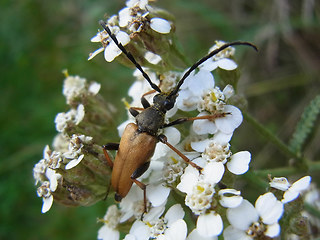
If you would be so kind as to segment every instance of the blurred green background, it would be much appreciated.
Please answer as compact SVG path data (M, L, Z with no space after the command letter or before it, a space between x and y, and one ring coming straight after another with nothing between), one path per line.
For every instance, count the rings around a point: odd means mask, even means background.
M46 144L50 144L55 134L54 119L57 113L67 110L62 93L63 69L68 69L71 75L75 74L102 83L102 93L106 99L121 109L115 117L115 126L127 116L120 100L125 96L128 88L132 81L132 70L122 67L115 62L106 64L101 54L88 63L88 53L99 47L89 41L95 35L99 27L97 22L106 14L112 15L125 6L125 1L113 1L58 0L54 1L32 0L1 0L0 5L0 34L1 38L0 51L1 56L0 73L0 124L1 128L0 147L0 239L95 239L100 225L96 223L96 218L105 215L106 203L102 202L92 207L66 208L55 204L47 214L41 214L42 200L37 197L31 168L42 158L42 150ZM258 54L248 49L240 48L236 55L242 74L238 90L248 98L248 111L280 138L287 142L305 106L319 93L320 85L319 75L320 63L320 2L315 0L285 0L263 1L235 0L224 1L212 0L159 0L155 5L166 9L176 16L176 31L187 56L192 63L204 55L217 39L228 41L243 40L254 42L260 49ZM249 149L253 155L252 168L270 168L274 166L285 166L289 160L244 122L234 136L234 147L239 150ZM319 160L320 152L319 148L320 136L319 128L317 126L304 154L310 159ZM110 134L110 138L117 142L117 133L115 128Z

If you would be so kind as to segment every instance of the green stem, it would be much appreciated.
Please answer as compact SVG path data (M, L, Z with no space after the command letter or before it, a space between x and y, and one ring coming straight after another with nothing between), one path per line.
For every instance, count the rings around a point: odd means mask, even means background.
M305 170L294 167L281 167L279 168L270 169L258 170L254 171L254 174L257 176L261 177L265 177L269 175L270 174L273 176L287 176L296 174L301 173L305 173ZM309 172L319 171L320 169L320 162L314 162L308 161L307 160L306 165L309 170Z
M295 152L291 151L289 147L281 140L276 136L268 129L263 125L260 123L248 113L243 111L243 115L246 121L251 124L254 128L271 142L275 145L286 155L290 158L293 158L297 160L296 168L299 169L303 169L304 171L308 170L307 161L307 160L303 158L298 156Z
M304 206L306 210L307 211L312 215L319 219L320 219L320 213L319 209L318 209L311 205L305 202L304 205Z

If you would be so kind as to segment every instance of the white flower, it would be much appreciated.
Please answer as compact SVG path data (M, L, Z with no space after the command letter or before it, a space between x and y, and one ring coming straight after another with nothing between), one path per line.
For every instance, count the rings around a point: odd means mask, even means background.
M63 95L66 97L68 105L74 98L75 98L79 96L85 92L86 88L86 79L82 78L81 78L78 76L69 76L64 80L63 89Z
M183 219L185 213L184 212L180 204L175 204L169 208L167 212L164 216L160 217L162 214L164 209L156 209L155 213L150 212L145 215L143 221L137 220L132 226L130 230L129 236L126 236L126 239L144 240L148 240L149 238L163 240L182 240L186 239L187 233L187 226Z
M102 47L98 49L94 52L90 54L88 60L90 60L96 56L98 54L103 51L104 51L104 56L105 60L109 62L113 61L116 57L120 55L122 52L117 46L107 33L108 32L104 31L102 32L98 32L97 35L92 38L91 37L91 42L101 42L102 46ZM128 44L130 42L130 38L128 34L125 32L120 30L119 27L115 26L109 26L110 31L115 35L119 43L120 43L124 46Z
M215 84L213 75L208 71L204 70L200 70L196 73L191 73L185 80L181 87L179 92L179 96L177 97L176 104L178 108L184 111L191 111L197 109L198 103L201 99L204 94L209 90L214 88L214 84Z
M299 196L301 192L305 191L309 186L311 181L311 177L310 176L306 176L302 178L293 183L285 192L283 196L282 202L285 203L287 203L294 200L295 199Z
M150 21L150 25L151 29L152 29L157 32L162 34L166 34L170 33L171 27L170 23L166 20L161 18L152 18Z
M79 125L82 120L83 120L85 113L84 106L83 104L79 104L77 108L78 109L72 109L68 112L64 113L58 113L55 119L56 129L59 132L63 132L70 126L75 125Z
M82 152L82 150L84 146L84 144L91 144L93 138L89 136L73 134L71 139L69 143L69 151L68 151L64 153L64 157L67 159L71 159L65 167L66 170L68 170L76 166L83 160L84 156L84 155Z
M120 201L120 207L122 214L120 219L120 223L126 221L133 216L139 220L144 212L144 201L143 192L138 186L134 184L131 188L127 196ZM167 200L168 196L170 192L170 188L165 187L160 184L148 184L146 192L148 202L147 203L148 205L150 201L151 206L156 207L160 207L164 206Z
M45 213L50 210L51 207L53 203L53 197L52 193L57 189L58 185L58 180L62 177L60 174L56 173L56 171L50 168L46 168L45 177L50 181L46 181L42 182L42 184L37 190L37 192L38 196L43 198L42 213Z
M43 201L42 209L41 212L44 213L45 213L50 210L51 207L53 203L53 197L51 193L50 186L50 185L49 181L44 181L41 186L37 189L37 193L39 197L42 197Z
M104 219L99 220L105 224L99 229L98 234L98 240L118 240L120 236L120 234L118 230L117 231L117 226L119 223L120 216L120 212L117 207L116 205L113 205L109 207L106 214L105 213Z
M272 238L278 236L280 233L280 227L278 221L281 217L284 211L282 203L276 199L276 197L270 192L260 196L257 200L254 208L251 203L244 199L239 206L235 208L231 208L227 209L227 217L231 225L225 229L223 235L226 240L241 239L254 239L255 236L260 235L258 236L264 235ZM260 218L261 224L259 221Z
M231 59L228 59L233 56L236 50L232 47L228 47L211 58L199 66L199 68L206 70L211 71L215 70L218 67L225 70L229 70L227 71L233 70L237 68L237 64ZM209 49L209 53L213 51L214 50L219 48L225 44L225 42L221 41L216 41L215 45Z
M311 177L310 176L306 176L298 180L291 185L285 177L274 177L270 183L269 183L271 187L279 190L284 191L283 198L281 201L284 203L286 203L290 202L294 200L304 191L309 187L311 181Z
M218 194L220 197L219 203L224 207L227 208L233 208L238 207L242 202L243 198L244 197L240 196L241 192L234 189L223 189L219 191Z
M250 152L246 151L241 151L232 155L231 151L229 150L230 144L221 143L218 141L207 139L202 141L196 142L192 142L191 147L195 150L202 153L202 157L205 161L210 162L220 162L222 165L226 163L228 170L234 174L239 175L243 174L249 170L249 164L251 160L251 156ZM224 142L224 137L223 140L220 139L221 142ZM224 173L224 167L223 170Z

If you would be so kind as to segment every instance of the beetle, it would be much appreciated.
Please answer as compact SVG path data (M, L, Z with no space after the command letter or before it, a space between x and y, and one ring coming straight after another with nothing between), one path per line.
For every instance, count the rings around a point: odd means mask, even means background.
M166 112L173 108L181 86L186 78L201 64L207 60L228 47L236 45L246 45L252 47L257 50L256 46L248 42L237 41L225 44L219 48L214 50L191 66L178 82L174 89L168 93L162 92L158 86L152 82L150 78L147 74L137 62L131 53L126 50L123 46L111 32L109 28L103 20L98 21L117 46L142 74L153 90L153 92L159 92L153 98L152 106L145 98L145 93L141 98L143 109L131 107L128 111L135 117L136 123L129 123L126 127L121 138L120 143L109 143L103 146L103 151L108 163L112 169L111 184L115 192L115 200L118 202L127 195L133 183L135 183L143 190L144 198L144 212L146 212L146 185L137 179L147 170L150 164L150 160L153 155L157 142L165 144L180 156L183 160L197 169L201 172L202 168L191 161L182 153L168 142L166 136L162 134L158 134L159 129L161 129L188 121L192 121L200 119L213 119L223 117L228 113L215 114L206 116L178 118L177 120L165 124L165 116ZM118 150L113 163L107 151L108 150Z

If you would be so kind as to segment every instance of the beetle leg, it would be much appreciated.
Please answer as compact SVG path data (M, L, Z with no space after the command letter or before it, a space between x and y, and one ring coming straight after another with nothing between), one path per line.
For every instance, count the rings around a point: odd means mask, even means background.
M147 212L147 206L146 189L146 184L143 183L135 179L139 177L149 168L150 162L149 160L148 162L146 162L134 171L132 175L131 176L131 180L143 190L144 204L144 213Z
M167 137L164 135L162 134L158 136L159 141L165 144L175 152L187 163L194 167L195 167L200 173L202 169L203 168L194 163L189 159L182 153L177 149L169 143L168 144Z
M119 146L119 143L106 143L108 144L101 146L103 147L103 151L106 159L107 160L107 164L109 165L112 170L113 166L113 163L107 151L108 150L118 150Z
M142 110L144 109L131 107L129 109L130 114L134 117L135 117L139 114L138 110Z
M194 117L190 117L180 118L173 121L169 123L165 124L164 124L162 128L163 128L179 124L183 123L187 121L201 120L205 119L212 120L217 118L221 118L226 116L227 115L232 113L218 113L216 114L209 115Z
M149 102L148 102L144 96L144 94L141 98L141 102L143 106L144 110L145 109L151 106Z

